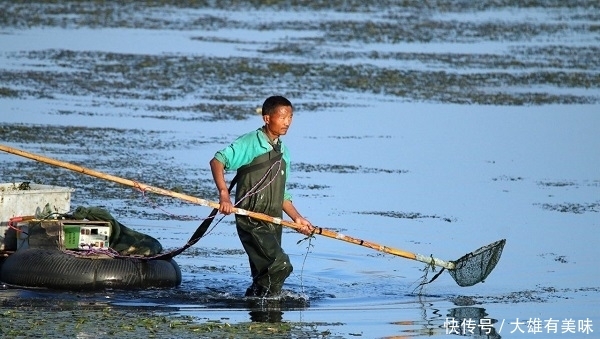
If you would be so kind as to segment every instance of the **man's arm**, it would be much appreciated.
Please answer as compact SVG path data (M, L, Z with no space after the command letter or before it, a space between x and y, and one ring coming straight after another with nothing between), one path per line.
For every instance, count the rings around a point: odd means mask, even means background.
M226 215L233 213L233 206L225 179L225 172L224 165L220 161L214 158L210 161L210 165L213 178L214 181L219 193L219 211Z
M301 234L310 235L313 230L313 225L297 211L291 200L284 200L283 205L283 211L296 223L304 226L302 229L298 230Z

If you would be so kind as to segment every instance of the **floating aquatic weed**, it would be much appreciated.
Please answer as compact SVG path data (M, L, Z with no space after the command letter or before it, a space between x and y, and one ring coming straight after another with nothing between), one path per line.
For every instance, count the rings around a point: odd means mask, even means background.
M582 214L588 212L600 212L600 202L596 202L592 203L559 203L555 204L545 203L541 204L539 203L533 204L539 206L543 209L553 211L564 213L569 213Z
M446 222L452 222L453 220L452 218L444 217L433 215L424 215L420 213L416 212L408 212L386 211L365 211L361 212L354 212L360 214L377 215L389 217L393 218L410 219L424 219L422 218L438 219L442 220Z
M600 75L584 71L562 72L548 65L548 71L532 65L524 69L536 69L532 72L522 72L523 66L518 66L519 72L496 71L491 64L483 65L488 71L475 73L455 72L451 70L467 67L478 67L477 64L459 65L466 58L458 54L447 54L443 71L424 69L401 69L372 65L367 62L354 65L331 64L308 61L304 62L235 57L221 58L200 56L195 58L173 55L143 55L100 52L68 52L51 50L28 52L26 58L36 60L49 60L68 70L69 64L73 71L67 72L32 70L24 74L17 70L0 70L0 80L12 87L19 87L20 97L55 97L60 94L92 96L106 99L105 105L123 105L114 99L170 101L201 92L204 100L227 99L239 102L235 104L204 103L184 106L148 104L147 111L172 113L167 115L143 114L144 117L159 119L203 120L244 119L254 115L252 108L258 95L267 95L264 88L273 86L270 80L273 75L281 79L277 84L281 91L291 93L300 98L323 92L370 92L413 100L453 103L515 105L562 103L594 103L600 99L593 94L565 94L537 93L529 88L538 85L552 86L560 88L597 88L600 81ZM422 56L425 63L438 64L443 56L430 54ZM347 105L347 103L335 103L333 95L325 105ZM320 107L307 103L302 108L308 109ZM22 58L23 54L15 54L13 58ZM486 55L479 60L494 59ZM505 59L505 55L498 55L497 59ZM223 96L224 88L228 94Z
M553 257L553 260L560 263L568 263L567 257L564 255L558 255L555 253L546 253L538 255L543 258L549 257L547 256Z
M519 176L517 177L503 175L492 179L492 181L523 181L524 179L524 178Z
M365 167L361 166L351 165L342 165L320 164L294 163L293 165L294 171L303 172L316 172L339 173L400 173L404 174L409 172L406 170L395 170L372 168Z
M577 184L573 182L567 181L554 182L546 181L541 181L537 183L541 186L552 187L562 187L577 186Z
M19 91L4 87L0 87L0 97L11 97L15 98L19 96Z

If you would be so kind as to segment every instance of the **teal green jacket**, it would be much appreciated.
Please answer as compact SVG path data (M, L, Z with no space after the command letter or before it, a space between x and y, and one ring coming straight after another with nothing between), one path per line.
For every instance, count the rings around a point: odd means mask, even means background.
M225 148L219 151L215 154L215 158L222 163L226 171L234 171L241 167L250 163L257 157L271 151L273 148L266 134L260 128L256 130L240 136L235 141ZM286 166L285 170L288 178L291 171L290 158L288 149L280 138L279 141ZM284 200L292 200L292 197L285 187Z

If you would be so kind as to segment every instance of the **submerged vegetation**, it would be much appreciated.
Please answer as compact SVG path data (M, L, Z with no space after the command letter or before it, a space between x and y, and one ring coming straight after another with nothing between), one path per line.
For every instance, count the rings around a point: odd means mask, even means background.
M364 55L313 55L310 51L301 57L318 60L342 60L354 58L366 59L364 64L343 65L324 62L304 63L266 60L262 58L239 58L193 57L170 55L142 55L48 50L40 52L29 52L25 55L16 54L11 57L53 64L71 70L59 72L42 68L25 72L17 70L0 70L0 79L7 87L4 91L14 97L54 98L60 95L93 96L106 100L108 105L118 108L122 99L157 101L142 108L155 113L149 117L191 120L243 119L255 114L251 104L257 96L266 95L264 88L271 87L270 77L278 77L286 80L279 84L278 91L292 92L300 98L323 92L352 92L390 95L401 100L466 104L509 105L522 105L594 103L600 99L596 94L576 94L537 92L528 88L544 86L562 88L599 89L600 75L589 70L598 69L600 62L591 56L600 54L600 48L587 48L587 52L574 47L571 52L557 56L552 48L533 51L517 51L511 55L489 55L436 54L426 55L411 53L381 55L377 52ZM249 103L233 104L205 104L184 105L160 103L199 94L203 97L198 100L235 99ZM371 65L368 60L418 60L425 65L422 69L398 69L394 67ZM292 48L286 46L265 53L283 55ZM530 54L535 54L537 61L522 61ZM481 69L475 73L463 73L460 69ZM335 105L341 98L334 99L326 105ZM309 104L300 109L311 109Z
M544 41L560 35L577 34L593 36L600 29L597 3L589 1L559 2L530 1L525 3L506 0L466 5L459 1L365 3L358 1L340 2L268 1L229 1L209 4L203 1L67 2L40 1L23 3L3 2L0 6L0 23L5 27L56 27L65 29L104 28L198 31L192 40L213 42L218 45L247 44L242 38L220 39L212 33L221 30L272 31L288 30L305 33L300 36L260 43L257 57L162 54L156 55L51 49L16 53L7 57L38 66L0 70L0 96L26 98L54 98L65 95L92 96L114 109L125 108L122 99L155 101L136 108L157 119L214 120L246 118L254 114L255 97L263 97L274 90L294 94L304 110L317 109L321 106L346 105L342 96L331 96L323 101L323 93L366 93L387 95L398 100L464 104L505 105L577 104L596 103L600 100L596 90L600 87L599 61L600 48L594 43L519 45L523 41ZM543 21L475 20L468 17L473 11L517 9L554 8L556 19ZM299 19L271 22L251 19L235 14L224 16L220 9L244 11L249 8L298 11ZM378 50L375 46L380 43L409 46L416 43L438 44L441 50L429 53L405 51ZM515 43L509 50L479 50L478 42L510 41ZM312 10L324 10L348 15L322 20L301 19ZM450 44L471 45L474 52L444 51L445 45ZM198 104L182 105L175 101L193 96ZM276 84L270 83L273 76L283 80ZM190 7L189 15L176 11ZM356 15L367 12L370 20ZM91 114L83 111L59 114ZM164 16L165 11L179 15ZM443 15L457 16L453 21ZM537 91L541 87L554 90ZM408 62L409 67L397 67Z
M61 310L30 307L0 309L0 318L3 322L0 332L0 336L15 338L45 337L52 338L66 337L93 338L121 338L125 337L138 338L243 338L269 337L274 339L281 338L339 338L326 328L340 324L312 323L291 323L287 322L271 323L249 322L232 323L224 319L197 319L190 317L152 311L129 311L110 307L98 308L87 308L84 313L79 310ZM47 316L51 313L52 317Z

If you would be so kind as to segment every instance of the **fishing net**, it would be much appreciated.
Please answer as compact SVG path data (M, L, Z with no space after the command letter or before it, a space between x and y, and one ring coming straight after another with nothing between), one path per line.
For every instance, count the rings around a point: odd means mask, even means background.
M484 281L494 268L500 259L506 240L503 239L482 247L472 252L465 255L459 259L453 262L456 268L447 270L459 286L465 287L467 286L471 286Z

